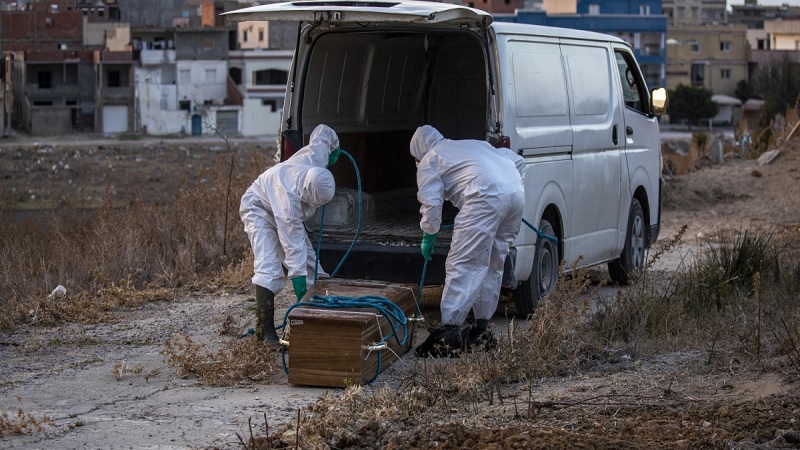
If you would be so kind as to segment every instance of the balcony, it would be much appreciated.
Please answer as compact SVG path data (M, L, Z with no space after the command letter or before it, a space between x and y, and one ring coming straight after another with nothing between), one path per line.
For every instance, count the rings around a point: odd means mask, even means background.
M140 55L141 62L143 66L170 64L175 64L175 49L158 49L160 50L142 49Z

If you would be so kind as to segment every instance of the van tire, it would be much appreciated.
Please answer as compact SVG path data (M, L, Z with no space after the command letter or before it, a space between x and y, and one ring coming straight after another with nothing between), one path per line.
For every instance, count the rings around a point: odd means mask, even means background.
M635 275L642 271L644 267L645 251L647 245L646 224L643 209L639 201L634 197L631 203L624 247L620 258L608 263L609 274L612 280L618 284L623 285L627 285Z
M530 277L521 283L513 292L513 296L518 316L525 317L530 315L544 297L555 289L558 280L559 270L559 247L549 239L537 238L533 265ZM542 219L539 225L539 229L544 235L556 236L554 229L548 220Z

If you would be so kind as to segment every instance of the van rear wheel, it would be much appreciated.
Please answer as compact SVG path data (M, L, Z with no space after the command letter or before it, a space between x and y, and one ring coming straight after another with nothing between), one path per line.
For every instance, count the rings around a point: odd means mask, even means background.
M559 254L558 245L549 239L539 237L536 242L533 266L530 277L521 283L513 293L513 297L518 315L524 317L530 315L544 297L555 289L558 280L559 260ZM542 219L539 225L539 229L543 234L556 237L554 229L548 220Z
M634 198L631 204L627 229L625 245L619 259L613 261L608 264L609 275L613 281L621 285L627 285L631 280L637 274L643 270L644 265L646 242L646 223L642 207L639 201Z

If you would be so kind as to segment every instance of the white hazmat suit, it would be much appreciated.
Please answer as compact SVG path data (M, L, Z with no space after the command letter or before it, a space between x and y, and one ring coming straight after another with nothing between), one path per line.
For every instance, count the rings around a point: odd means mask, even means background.
M335 132L326 125L319 125L312 132L309 143L285 161L274 166L262 173L247 190L241 199L240 214L254 253L254 274L252 281L255 285L264 287L277 295L285 286L282 264L287 268L289 280L303 275L310 286L314 280L316 256L303 222L311 217L317 208L329 202L334 197L335 185L333 175L326 168L331 153L339 147L339 141ZM317 276L328 276L320 267Z
M509 149L495 148L487 142L475 140L447 140L433 127L426 125L417 129L410 142L410 152L419 162L417 171L418 197L421 215L420 227L425 234L437 234L440 228L443 203L448 200L459 209L455 222L452 240L446 262L446 278L441 304L442 325L462 325L472 307L476 320L489 320L497 309L505 259L520 228L524 203L523 177L525 168L523 159Z

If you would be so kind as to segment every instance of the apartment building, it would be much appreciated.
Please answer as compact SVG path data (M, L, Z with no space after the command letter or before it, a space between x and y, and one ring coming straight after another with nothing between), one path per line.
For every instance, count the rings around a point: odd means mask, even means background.
M726 0L662 0L662 10L668 21L668 26L675 26L713 24L721 24L726 23L727 19Z
M743 26L721 25L682 25L669 28L667 44L667 89L674 89L680 84L704 88L715 94L734 96L737 83L741 80L748 80L748 62L750 58L750 48L748 44L746 30Z

